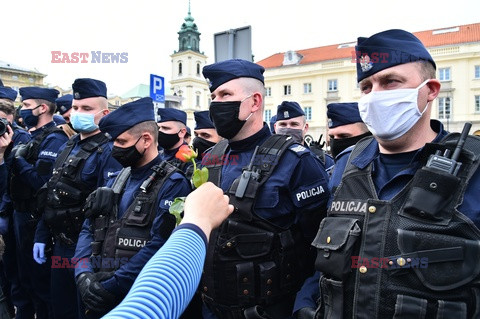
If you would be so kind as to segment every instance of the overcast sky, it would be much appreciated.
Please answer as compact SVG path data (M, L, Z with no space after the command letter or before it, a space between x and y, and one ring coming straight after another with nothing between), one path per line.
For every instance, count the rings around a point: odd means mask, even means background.
M140 83L148 84L150 73L158 74L169 80L171 76L171 54L178 49L178 32L188 12L188 0L160 1L138 0L132 1L86 0L75 1L5 0L1 4L2 20L0 60L28 68L34 68L47 75L45 82L68 89L76 77L91 77L106 81L109 94L122 94ZM401 28L412 32L480 22L480 0L444 0L432 1L410 0L397 1L297 0L191 0L191 12L201 33L200 49L208 56L208 62L213 64L213 34L234 28L250 25L252 29L252 48L256 62L278 52L318 47L325 45L356 41L358 36L367 36L390 28ZM89 63L65 64L51 63L53 50L68 53L98 51L113 53L128 52L128 62L123 64L95 64Z

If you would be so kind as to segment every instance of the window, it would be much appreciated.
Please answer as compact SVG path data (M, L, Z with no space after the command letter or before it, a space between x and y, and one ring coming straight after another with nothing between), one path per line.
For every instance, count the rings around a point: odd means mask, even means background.
M438 119L447 119L451 118L451 98L449 97L440 97L439 100Z
M265 90L265 95L268 97L272 96L271 95L271 87L266 87Z
M34 83L34 79L33 78L29 78L29 81L30 83Z
M182 63L181 61L178 65L178 75L182 75L182 66L183 68Z
M476 95L475 98L475 111L476 113L480 113L480 95Z
M200 107L200 96L198 95L196 95L196 106L199 107Z
M268 110L264 110L264 119L266 122L270 121L271 116L272 118L271 114L271 110L269 108Z
M475 66L475 79L480 79L480 65L476 65L478 66Z
M332 79L334 80L328 80L328 91L337 91L338 87L337 86L337 79Z
M120 106L120 101L118 100L116 100L115 103L116 106Z
M14 75L12 76L12 80L16 80L14 81L18 80L18 76Z
M284 85L284 95L291 95L291 85Z
M312 120L312 107L304 107L304 109L305 117L307 121Z
M304 94L312 93L312 84L310 83L304 83L303 86L304 90Z
M200 63L197 63L196 67L197 75L200 75Z
M450 81L451 79L450 72L450 68L439 68L439 80L442 81Z

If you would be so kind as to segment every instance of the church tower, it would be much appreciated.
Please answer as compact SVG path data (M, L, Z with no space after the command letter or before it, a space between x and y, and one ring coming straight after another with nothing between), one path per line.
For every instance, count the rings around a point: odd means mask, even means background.
M172 92L176 95L182 98L181 109L187 112L189 125L193 122L193 111L208 110L210 98L209 100L210 93L205 79L202 74L202 69L207 63L207 57L200 50L200 34L191 13L189 0L188 14L178 33L178 37L179 43L178 50L171 55L172 71L172 75L170 83Z

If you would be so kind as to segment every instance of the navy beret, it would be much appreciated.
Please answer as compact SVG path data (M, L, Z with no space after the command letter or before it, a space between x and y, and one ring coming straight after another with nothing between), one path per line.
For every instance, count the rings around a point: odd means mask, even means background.
M71 94L67 94L56 99L57 111L62 115L66 113L72 106L73 95Z
M194 116L196 124L195 129L194 127L195 130L200 129L215 129L215 127L209 116L209 112L208 110L206 111L198 111L194 112Z
M191 136L191 130L187 125L186 128L186 136Z
M159 115L157 122L159 123L163 122L172 121L177 121L182 123L186 125L187 118L187 114L183 111L177 109L171 108L158 108L157 114Z
M19 92L21 96L22 100L22 101L30 99L42 99L54 103L58 96L59 92L58 90L54 89L45 88L37 87L22 87L24 88L20 88Z
M61 115L55 114L53 116L53 120L57 126L58 125L67 124L65 120Z
M76 79L72 85L74 99L77 100L94 97L103 97L107 98L107 88L105 83L99 80L92 79L88 78L80 78Z
M209 84L210 93L212 92L221 85L236 78L247 77L256 79L264 83L264 78L263 74L265 70L262 66L245 60L237 59L232 59L205 66L203 69L203 74Z
M275 132L274 124L276 123L277 119L277 115L275 115L270 118L270 122L269 124L271 133L274 134Z
M306 115L300 106L297 102L283 101L277 108L276 121L284 120L301 116L302 116Z
M363 122L360 116L358 107L358 103L354 102L349 103L331 103L327 105L327 119L329 128L336 128L334 127L350 124L359 122Z
M114 139L115 139L124 132L136 125L142 122L149 121L155 121L154 110L152 99L147 97L123 105L116 110L108 114L101 119L99 123L99 127L102 132L107 133Z
M398 65L422 60L430 62L436 69L436 65L428 51L421 41L411 33L403 30L396 29L392 29L375 34L368 38L359 37L355 48L357 72L357 81L359 82L365 78L370 76L384 69Z
M14 90L14 89L7 87L1 86L0 89L0 98L7 99L12 100L10 101L15 101L15 100L17 96L17 91Z

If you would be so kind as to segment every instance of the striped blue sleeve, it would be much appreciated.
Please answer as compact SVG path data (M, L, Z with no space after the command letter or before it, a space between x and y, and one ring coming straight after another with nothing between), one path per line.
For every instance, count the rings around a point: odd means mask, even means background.
M103 318L111 319L116 318L137 318L141 319L154 318L178 318L185 309L193 296L201 277L206 251L206 237L198 227L184 226L175 231L161 249L150 259L141 272L123 301Z

